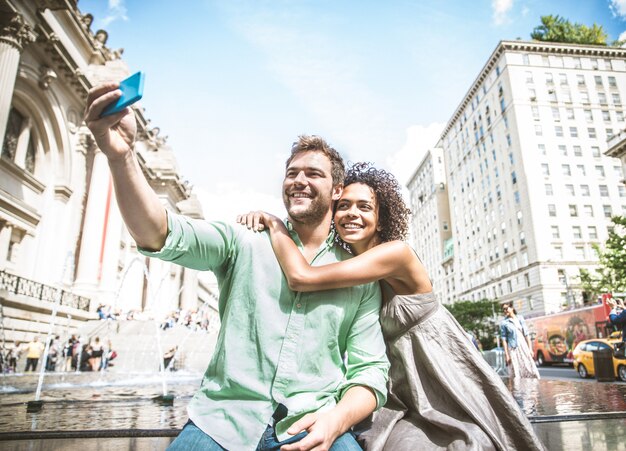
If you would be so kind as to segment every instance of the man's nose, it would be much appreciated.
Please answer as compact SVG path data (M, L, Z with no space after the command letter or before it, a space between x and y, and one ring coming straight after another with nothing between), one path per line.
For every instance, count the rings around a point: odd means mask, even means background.
M301 184L305 184L307 183L307 179L305 175L304 171L300 171L297 175L294 180L295 182Z

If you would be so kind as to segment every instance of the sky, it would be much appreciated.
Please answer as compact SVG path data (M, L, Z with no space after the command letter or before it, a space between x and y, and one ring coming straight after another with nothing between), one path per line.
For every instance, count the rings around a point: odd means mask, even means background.
M109 35L107 46L112 49L124 48L123 58L132 73L141 69L147 75L141 105L152 126L158 126L175 153L182 176L192 184L208 219L233 220L236 214L258 209L284 214L280 192L284 168L292 144L301 133L321 135L344 156L346 162L368 161L395 174L401 183L406 183L427 151L436 144L441 132L500 40L530 39L530 33L544 15L559 15L577 23L602 25L611 42L626 36L626 0L392 0L385 2L370 0L139 0L79 0L78 9L95 17L91 30L105 29Z

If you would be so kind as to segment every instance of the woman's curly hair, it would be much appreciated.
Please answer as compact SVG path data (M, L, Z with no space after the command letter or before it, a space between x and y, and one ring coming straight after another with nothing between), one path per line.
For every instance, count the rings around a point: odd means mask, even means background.
M396 240L404 240L408 234L410 210L406 205L401 194L401 186L392 174L384 170L374 168L370 163L360 162L354 164L347 170L344 182L344 188L355 183L361 183L370 187L375 194L379 210L378 212L380 231L380 238L382 242L386 242Z

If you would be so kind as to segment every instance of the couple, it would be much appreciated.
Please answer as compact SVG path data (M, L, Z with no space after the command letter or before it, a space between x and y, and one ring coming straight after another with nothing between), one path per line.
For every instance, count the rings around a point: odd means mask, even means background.
M457 322L434 300L427 274L413 251L400 241L406 233L408 211L402 202L397 182L386 173L358 164L345 177L343 161L337 152L318 137L302 137L292 147L283 183L283 198L288 214L286 224L259 212L238 218L252 229L269 228L269 233L256 233L227 223L198 221L167 212L143 176L133 151L137 123L131 109L100 119L102 109L121 95L114 82L90 90L85 120L109 163L120 209L128 229L144 254L216 274L220 285L219 311L222 324L213 356L199 390L188 405L190 419L170 449L261 450L360 449L351 430L359 423L366 431L359 437L368 449L543 449L528 423L504 385L469 342ZM336 230L355 258L336 242L330 226L336 201ZM382 288L385 301L381 314L391 369L388 360L379 320ZM390 373L388 403L387 398L388 369Z

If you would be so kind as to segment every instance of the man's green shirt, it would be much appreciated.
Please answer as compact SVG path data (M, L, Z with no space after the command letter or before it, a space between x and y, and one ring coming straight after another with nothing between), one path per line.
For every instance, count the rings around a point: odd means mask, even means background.
M215 349L199 390L192 399L188 408L190 419L227 450L255 450L278 404L286 405L289 415L275 425L278 440L284 440L290 437L286 432L290 425L307 413L332 408L349 388L356 385L367 386L376 394L378 407L385 403L387 374L389 366L379 322L381 295L378 282L348 288L311 292L294 292L290 290L272 249L268 233L254 233L240 225L201 221L168 213L168 235L164 247L158 252L141 251L146 255L173 262L193 269L214 271L219 283L219 311L221 326ZM334 243L332 233L313 259L312 265L323 265L347 259L350 255ZM291 236L301 250L302 243L290 227Z

